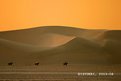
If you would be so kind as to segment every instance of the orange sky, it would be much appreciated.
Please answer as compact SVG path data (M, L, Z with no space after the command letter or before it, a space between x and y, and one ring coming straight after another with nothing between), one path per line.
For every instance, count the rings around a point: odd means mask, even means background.
M39 26L53 25L72 26L84 28L109 29L121 29L121 0L0 0L0 31L7 30L16 29L20 29Z

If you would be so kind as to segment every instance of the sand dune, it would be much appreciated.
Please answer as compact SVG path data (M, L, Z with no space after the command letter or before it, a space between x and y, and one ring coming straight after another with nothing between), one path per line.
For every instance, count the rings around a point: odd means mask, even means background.
M0 55L1 62L0 60L0 65L6 65L8 61L9 62L11 61L16 62L16 65L30 65L34 62L38 61L42 64L60 64L66 61L72 64L110 64L114 63L117 64L121 63L120 57L121 55L121 50L120 52L121 46L121 42L120 44L121 36L121 31L117 30L91 30L75 28L71 27L55 26L46 26L44 27L40 27L28 29L18 30L10 31L0 32Z
M33 45L40 43L39 41L43 40L41 39L46 39L50 36L53 36L53 38L55 33L56 37L58 35L65 36L63 37L68 36L74 36L79 35L77 34L83 32L81 31L83 30L69 27L61 27L63 28L59 27L37 27L39 28L34 28L22 30L11 31L3 32L0 33L0 37L4 39L15 41L20 42L32 44L35 44ZM47 41L45 40L44 40L42 41Z
M75 38L73 39L64 45L54 48L53 49L39 52L32 55L33 57L37 57L38 61L41 57L41 59L47 59L44 62L45 63L50 63L50 64L54 62L57 63L64 63L62 62L67 61L71 63L72 64L89 64L87 63L92 64L90 63L94 64L92 63L98 64L105 63L103 64L108 63L109 63L111 62L107 60L111 57L108 57L108 55L106 55L99 45L92 42L88 40L81 38ZM43 61L41 62L43 63Z

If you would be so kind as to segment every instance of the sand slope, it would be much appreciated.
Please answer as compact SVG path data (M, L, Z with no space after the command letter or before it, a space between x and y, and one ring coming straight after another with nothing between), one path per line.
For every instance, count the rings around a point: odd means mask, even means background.
M11 62L11 61L16 63L16 65L32 65L37 61L41 63L42 64L61 64L64 62L68 62L71 64L116 64L120 64L121 62L120 58L121 56L121 50L120 52L121 46L121 42L120 44L121 38L121 31L117 30L91 30L75 28L71 27L55 26L46 26L44 27L40 27L28 29L18 30L2 32L0 32L0 60L0 65L5 65L9 62Z

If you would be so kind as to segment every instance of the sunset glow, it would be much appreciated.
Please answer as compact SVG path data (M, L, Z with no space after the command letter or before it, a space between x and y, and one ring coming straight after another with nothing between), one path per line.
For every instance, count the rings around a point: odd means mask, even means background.
M67 26L71 26L83 28L96 29L121 29L121 0L0 0L0 31L7 30L19 29L35 27L40 26L51 26L56 25Z

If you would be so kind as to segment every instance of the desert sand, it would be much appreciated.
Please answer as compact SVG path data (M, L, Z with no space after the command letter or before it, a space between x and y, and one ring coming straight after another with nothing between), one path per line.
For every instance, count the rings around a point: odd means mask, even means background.
M3 66L10 62L14 62L16 66L17 65L21 65L24 66L33 65L34 62L38 62L42 65L50 64L63 64L63 62L68 62L68 63L73 65L74 64L120 64L121 62L121 42L120 44L121 38L121 31L119 30L96 30L75 28L71 27L57 26L42 26L44 27L39 27L27 29L0 32L0 66Z

